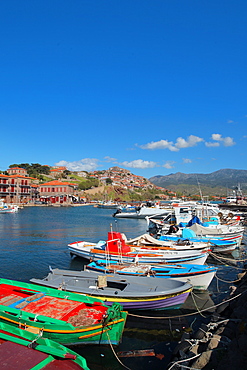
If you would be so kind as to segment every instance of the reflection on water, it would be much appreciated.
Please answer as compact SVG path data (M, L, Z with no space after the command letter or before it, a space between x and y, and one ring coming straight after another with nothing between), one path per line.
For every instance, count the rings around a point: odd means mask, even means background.
M146 232L146 220L127 219L115 220L112 216L114 210L100 209L90 206L81 207L31 207L25 208L14 214L0 214L0 230L1 276L10 279L26 281L33 277L41 278L47 275L49 271L49 266L65 269L83 270L86 261L79 258L71 259L67 247L68 243L83 240L95 242L106 239L111 227L116 231L124 232L129 239L135 237ZM127 321L122 342L115 350L120 351L140 350L153 348L158 356L150 357L120 358L123 364L133 370L145 369L160 369L164 370L169 362L171 352L180 338L183 332L194 330L199 326L201 321L208 317L213 310L211 306L220 302L229 292L229 287L236 278L244 262L240 262L210 258L207 263L218 266L217 273L208 290L202 293L195 292L189 296L182 309L162 312L146 312L139 315L129 315ZM90 369L123 369L110 347L94 346L82 346L75 349L87 359ZM234 251L234 257L240 259L247 259L244 246L240 250Z

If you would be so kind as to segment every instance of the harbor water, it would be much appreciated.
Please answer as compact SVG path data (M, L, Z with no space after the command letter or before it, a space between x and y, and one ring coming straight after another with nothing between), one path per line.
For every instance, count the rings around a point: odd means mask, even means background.
M110 229L126 234L127 238L133 238L146 232L146 221L142 219L125 219L117 220L111 216L115 210L98 208L91 206L63 207L54 207L38 206L36 207L26 207L13 214L0 214L0 237L1 277L16 280L27 282L32 278L44 278L49 272L49 267L65 269L82 270L87 261L77 257L72 259L67 247L68 243L82 240L94 242L105 240ZM72 348L85 357L91 370L99 369L128 369L135 370L166 369L170 360L172 352L184 332L194 330L199 326L201 321L206 319L207 315L214 311L213 305L220 303L225 296L229 294L229 287L236 278L244 262L209 259L208 264L216 264L218 268L217 275L212 282L208 291L201 293L193 293L187 300L181 310L134 313L129 315L123 335L122 342L118 347L106 346L80 346ZM151 350L152 356L138 356L139 350ZM242 260L246 259L244 247L235 257ZM128 351L137 351L135 356L129 357L122 357L123 353Z

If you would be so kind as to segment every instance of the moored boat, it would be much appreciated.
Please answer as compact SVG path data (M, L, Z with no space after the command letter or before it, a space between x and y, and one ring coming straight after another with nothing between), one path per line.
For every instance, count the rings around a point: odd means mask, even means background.
M192 230L185 228L182 230L182 234L181 236L171 235L162 235L158 240L162 241L166 240L167 241L177 241L178 243L182 243L188 241L196 245L198 241L199 242L208 242L212 251L227 254L225 253L230 253L235 250L238 246L238 242L233 240L222 240L219 238L211 238L201 237L196 235L193 230Z
M110 200L109 201L101 202L97 204L97 208L110 209L121 209L121 206L117 203L114 202Z
M189 282L193 287L193 289L200 290L206 290L210 284L216 273L217 270L218 269L212 266L203 265L193 265L185 264L157 266L148 265L140 264L134 264L120 263L116 261L98 260L90 263L86 266L86 270L93 271L98 273L115 274L127 276L136 276L140 277L147 276L155 278L173 279L185 282Z
M244 227L238 225L222 225L216 222L206 223L202 223L199 218L195 216L188 222L181 222L177 224L176 218L174 219L167 219L161 220L153 218L146 218L147 222L147 226L148 232L152 235L154 235L158 238L169 235L175 236L180 238L184 236L183 235L184 230L192 230L194 234L193 235L194 238L202 238L207 239L210 243L211 239L216 245L217 241L223 242L231 241L236 243L236 247L240 245L242 240L244 231Z
M17 212L19 208L18 206L13 204L9 204L5 203L3 199L1 199L0 202L0 214L3 213L13 213Z
M126 211L123 209L118 209L113 215L113 217L120 218L126 218L143 219L148 216L151 216L162 217L167 214L170 210L170 208L168 208L160 207L160 205L153 202L148 202L145 204L141 204L141 206L135 208L132 212Z
M29 283L26 283L0 278L0 322L8 323L19 328L39 334L42 333L43 337L54 340L62 344L72 345L79 344L109 344L109 339L112 344L116 345L120 342L126 319L127 313L121 310L120 304L113 305L110 310L102 301L98 299L50 288Z
M207 258L208 254L206 251L196 250L173 250L170 248L149 247L135 246L134 247L126 244L126 243L122 233L109 231L107 241L100 241L97 243L90 243L82 241L71 243L68 246L71 255L79 256L89 260L95 260L104 258L126 262L136 262L137 259L141 263L148 263L152 264L161 263L191 263L204 264Z
M159 310L180 308L187 298L192 288L190 284L169 279L165 280L161 279L151 279L148 277L141 278L133 276L122 276L101 274L97 274L87 271L77 271L54 269L43 279L31 279L32 282L45 286L62 289L66 291L71 291L87 295L93 298L99 298L103 300L105 304L112 306L115 302L119 303L127 310Z
M81 369L85 370L89 370L86 361L82 356L58 343L33 333L5 323L0 322L0 368L9 370L12 369L35 370L46 370L56 369L77 370Z
M157 239L150 235L146 233L135 238L128 240L126 240L126 244L138 247L147 248L147 249L156 248L160 250L165 250L188 251L193 250L206 251L210 251L212 246L209 241L205 239L200 241L198 240L192 241L188 239L177 238L173 240L172 239L168 239L161 237Z

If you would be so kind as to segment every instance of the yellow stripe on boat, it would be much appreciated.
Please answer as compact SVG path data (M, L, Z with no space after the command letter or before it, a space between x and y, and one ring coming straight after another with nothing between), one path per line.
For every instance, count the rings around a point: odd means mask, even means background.
M150 302L157 301L161 299L167 299L178 296L178 295L186 293L190 293L192 290L192 288L191 288L187 290L186 290L181 293L175 294L160 296L156 298L143 298L145 297L140 298L128 299L119 297L119 298L112 297L108 297L100 296L102 297L91 295L90 293L90 297L95 298L97 298L102 300L105 302L139 302L137 301Z
M102 329L103 327L107 327L124 321L124 319L120 319L118 320L112 321L103 326L102 324L93 327L89 327L81 329L69 330L60 330L50 329L40 328L36 326L27 325L26 323L21 323L21 322L10 319L3 316L0 316L0 319L5 319L3 320L11 322L15 324L19 327L20 326L24 326L27 328L32 328L41 330L45 332L60 333L80 333L93 330Z

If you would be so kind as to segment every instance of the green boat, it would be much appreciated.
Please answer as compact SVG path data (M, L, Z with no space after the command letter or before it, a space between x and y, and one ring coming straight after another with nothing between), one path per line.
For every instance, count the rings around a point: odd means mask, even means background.
M102 300L89 297L84 295L41 286L35 284L27 283L0 278L0 322L7 323L37 335L40 334L45 338L51 339L59 343L67 345L88 344L108 344L117 345L120 343L128 312L122 311L122 306L117 303L110 307L106 306Z
M51 340L13 326L4 323L0 323L0 369L16 369L35 370L56 369L77 370L81 369L85 370L89 370L85 359L75 352Z

